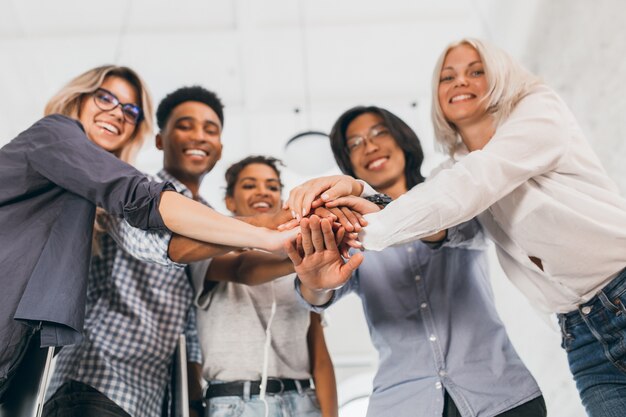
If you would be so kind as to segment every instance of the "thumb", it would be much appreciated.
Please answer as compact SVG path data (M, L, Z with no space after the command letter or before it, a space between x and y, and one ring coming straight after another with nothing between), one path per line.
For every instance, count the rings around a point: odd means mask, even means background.
M357 252L351 256L348 260L341 268L341 275L345 274L349 276L360 266L364 258L364 254Z

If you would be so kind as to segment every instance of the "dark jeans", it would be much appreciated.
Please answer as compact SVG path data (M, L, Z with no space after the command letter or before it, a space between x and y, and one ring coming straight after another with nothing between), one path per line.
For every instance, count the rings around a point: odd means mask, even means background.
M591 417L623 417L626 412L626 269L590 300L570 313L558 315L562 331L562 347L567 351L569 365L587 413Z
M130 417L130 415L103 394L88 385L75 381L71 381L62 385L46 403L43 412L43 417Z
M497 415L497 417L544 417L548 414L543 396L540 396L519 406ZM443 417L462 417L452 399L446 391L444 402L444 410Z

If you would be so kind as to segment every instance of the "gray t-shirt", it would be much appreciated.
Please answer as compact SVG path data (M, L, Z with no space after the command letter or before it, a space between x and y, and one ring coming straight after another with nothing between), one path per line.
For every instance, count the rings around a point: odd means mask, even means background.
M203 357L203 377L209 381L260 380L263 368L264 348L266 337L266 329L271 313L273 294L276 301L276 311L271 327L271 340L268 367L268 377L306 379L311 377L307 335L310 322L310 312L299 303L294 290L294 273L262 285L250 286L220 281L208 294L197 298L198 312L198 331ZM202 288L202 277L207 268L199 268L200 275L195 271L193 280L198 294Z

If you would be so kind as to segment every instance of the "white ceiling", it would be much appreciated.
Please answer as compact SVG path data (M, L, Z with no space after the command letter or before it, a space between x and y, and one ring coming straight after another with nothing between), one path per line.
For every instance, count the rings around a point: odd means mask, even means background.
M532 19L535 1L521 5L513 0L366 1L356 0L280 0L264 1L242 0L111 0L103 3L81 0L1 0L0 6L0 144L9 140L39 117L48 98L74 75L105 62L131 66L145 78L157 103L168 92L183 85L200 84L217 92L225 103L224 157L204 187L210 195L222 184L222 174L228 164L251 153L285 156L283 146L290 137L303 130L312 129L327 131L341 112L357 104L374 104L385 106L405 119L419 134L429 155L433 155L429 117L429 93L431 69L438 54L445 44L462 36L483 36L513 48L523 44L515 25ZM149 144L137 163L141 168L152 172L160 166L161 155ZM288 171L287 185L299 181L301 177ZM437 158L427 158L426 171L436 163ZM321 152L317 160L330 158L328 153ZM219 206L221 193L211 201ZM305 162L291 161L292 166ZM316 161L307 154L307 161Z

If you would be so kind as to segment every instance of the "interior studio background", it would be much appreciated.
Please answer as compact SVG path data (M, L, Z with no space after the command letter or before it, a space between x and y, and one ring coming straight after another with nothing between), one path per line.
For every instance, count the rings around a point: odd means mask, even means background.
M0 146L41 117L46 100L73 76L105 62L131 66L145 78L157 103L165 94L182 85L200 84L219 93L225 103L224 156L203 184L202 195L223 212L223 172L233 162L250 154L268 154L285 159L284 180L288 189L309 177L338 172L326 142L314 139L301 140L286 149L285 145L291 137L308 130L328 132L335 119L347 108L360 104L377 104L399 115L419 133L426 154L425 175L444 158L434 150L429 114L431 73L435 59L446 44L463 36L480 36L498 44L547 81L568 102L610 175L626 193L626 140L626 82L626 30L623 24L624 6L620 0L528 0L524 2L509 0L370 1L358 0L232 0L110 0L105 4L75 0L0 0ZM539 316L505 278L493 255L492 275L498 308L518 352L541 385L551 417L581 417L585 415L567 367L565 354L560 350L560 334ZM340 398L343 403L366 394L376 362L358 300L352 296L331 309L326 333L339 378ZM161 166L161 155L148 140L137 164L145 171L154 172ZM347 403L341 412L344 417L362 415L366 402L358 400Z

